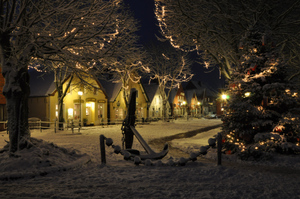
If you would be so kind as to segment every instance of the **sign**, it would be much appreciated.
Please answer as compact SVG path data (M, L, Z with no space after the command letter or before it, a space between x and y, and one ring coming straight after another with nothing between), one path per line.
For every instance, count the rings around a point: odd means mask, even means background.
M98 100L98 103L106 103L106 100Z
M94 98L88 98L87 97L86 102L96 102L96 99Z
M84 100L81 100L81 102L80 101L79 99L77 99L73 100L73 104L74 103L84 103Z

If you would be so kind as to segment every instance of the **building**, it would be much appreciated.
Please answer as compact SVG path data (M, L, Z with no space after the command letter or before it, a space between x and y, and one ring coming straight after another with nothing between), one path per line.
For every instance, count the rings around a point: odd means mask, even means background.
M129 98L131 88L135 88L137 90L136 103L136 118L137 120L141 120L147 118L148 112L148 105L149 101L142 84L139 82L137 83L130 81L127 89L124 88L121 83L115 83L103 80L98 80L100 81L104 91L106 93L108 100L108 114L109 122L112 123L120 123L125 119L127 112L127 105L125 99L125 95Z
M208 85L203 83L200 81L189 81L184 85L184 89L185 91L188 95L192 95L194 97L190 97L188 98L192 99L188 101L190 109L196 111L193 107L198 108L197 113L201 114L203 116L211 115L212 114L216 114L217 110L217 106L216 101L219 95L219 92L213 89Z
M63 116L65 123L69 123L72 121L77 124L81 121L81 125L98 125L107 121L107 95L103 92L101 84L93 78L86 79L89 85L94 85L93 87L84 85L81 82L78 78L74 77L63 101ZM29 113L29 117L37 117L43 121L54 122L58 120L58 93L55 86L53 73L39 75L36 71L31 71L31 81L30 79L31 93L28 101ZM63 81L63 89L65 89L71 78L70 76Z
M163 97L159 89L159 85L156 83L152 83L150 84L143 84L143 86L147 95L149 100L148 107L148 113L147 117L150 119L161 119L163 116ZM168 117L171 113L170 112L170 105L168 99L165 108L166 114ZM164 92L163 94L165 95L164 97L166 98L166 93Z
M179 83L179 87L171 90L169 98L169 102L171 105L171 109L172 109L171 113L173 117L177 118L178 117L182 117L187 115L188 113L188 106L186 96L184 90L181 83L180 85Z

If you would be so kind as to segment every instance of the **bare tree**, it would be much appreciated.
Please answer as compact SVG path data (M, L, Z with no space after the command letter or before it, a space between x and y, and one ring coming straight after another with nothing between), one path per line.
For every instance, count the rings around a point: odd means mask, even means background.
M30 90L29 85L28 64L38 59L61 62L71 61L77 64L71 65L73 73L90 72L97 66L97 61L113 55L116 49L114 44L118 41L120 34L126 27L122 26L122 22L126 21L127 16L122 12L120 1L116 0L107 1L105 0L53 0L49 1L45 0L5 0L0 2L0 53L2 72L5 78L5 84L3 92L7 100L9 139L10 137L9 150L12 153L23 147L28 141L30 137L30 132L28 126L28 107L27 103Z
M162 109L162 115L164 120L167 115L166 109L166 105L172 89L179 87L180 83L187 82L191 80L193 76L190 66L191 66L192 62L188 57L187 53L185 53L177 49L172 48L170 45L161 43L158 45L151 45L147 47L149 54L150 81L155 80L159 83L159 90L162 97L163 106Z
M127 34L122 37L122 41L118 42L118 52L114 54L114 56L109 59L104 63L106 71L104 74L106 76L106 80L108 80L115 83L120 82L122 86L123 97L126 107L128 107L130 91L129 82L138 83L144 73L149 73L149 69L146 65L147 60L146 59L146 53L142 46L138 42L139 37L135 34ZM128 24L131 28L133 33L138 30L137 22L133 18L131 22L132 23Z
M117 80L115 76L120 75L122 81L124 84L126 89L128 80L125 78L127 77L123 71L128 71L127 68L136 69L140 62L138 61L140 57L140 48L136 45L137 37L135 33L138 30L136 21L130 13L129 13L127 8L121 9L122 15L116 16L116 22L115 26L119 33L109 38L104 38L110 45L102 50L102 56L87 70L76 61L70 61L66 59L61 59L61 61L51 61L51 63L44 69L48 71L54 71L56 87L58 94L58 113L59 127L62 128L62 123L64 122L63 113L63 101L74 77L80 80L76 85L72 83L72 88L80 88L84 86L88 89L100 89L95 85L91 85L87 80L91 78L97 78L100 76L104 76L108 74L113 74L113 81ZM124 60L130 58L135 59L133 63L128 63L128 59L124 64ZM63 84L67 78L70 78L64 89ZM137 79L139 78L134 76L133 79Z
M161 31L164 37L169 40L173 47L186 51L197 51L201 56L205 65L218 65L222 73L226 78L230 78L230 72L232 67L238 65L241 56L239 53L240 41L245 34L247 32L254 27L261 29L269 35L273 41L277 41L276 45L282 46L282 52L286 57L292 63L299 58L299 24L299 19L298 15L300 7L300 0L287 0L289 1L271 0L256 0L252 1L236 0L213 0L209 1L203 0L155 0L156 9L155 12Z

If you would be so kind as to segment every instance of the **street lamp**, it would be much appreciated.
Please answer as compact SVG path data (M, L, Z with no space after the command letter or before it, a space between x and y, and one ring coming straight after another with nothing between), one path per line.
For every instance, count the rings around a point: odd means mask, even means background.
M79 130L81 127L81 97L83 94L83 92L82 91L78 91L79 99L80 104L80 108L79 121Z
M229 99L227 98L229 97L225 94L222 94L222 96L221 96L223 100Z

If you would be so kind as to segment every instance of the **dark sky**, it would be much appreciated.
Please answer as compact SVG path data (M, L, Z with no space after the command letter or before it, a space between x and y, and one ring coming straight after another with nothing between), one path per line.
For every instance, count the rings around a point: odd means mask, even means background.
M154 13L154 0L124 0L130 7L134 14L134 17L139 21L140 29L137 34L140 36L140 40L142 44L146 44L152 42L157 42L156 35L160 36L158 24L155 18ZM209 73L212 69L207 70L199 64L195 64L191 67L194 74L193 80L206 82L208 84L213 88L216 89L224 85L224 78L220 79L219 71L216 69Z

